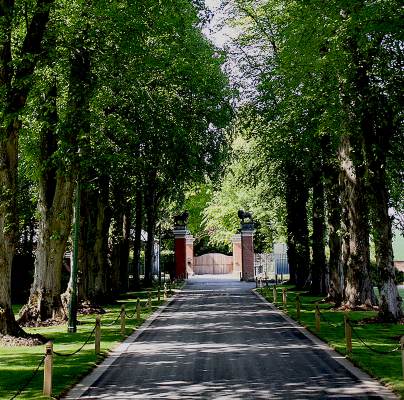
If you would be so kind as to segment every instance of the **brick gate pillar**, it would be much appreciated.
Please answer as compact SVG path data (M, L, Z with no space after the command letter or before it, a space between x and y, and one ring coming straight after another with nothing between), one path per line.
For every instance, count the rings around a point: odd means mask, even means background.
M177 226L173 229L175 240L175 278L185 279L187 275L193 275L193 245L194 239L185 226L181 225L182 226Z
M194 239L192 235L188 234L187 234L185 239L186 249L186 272L187 276L191 276L194 275L193 265L194 261Z
M186 238L188 234L188 231L185 226L176 226L174 229L175 245L174 243L175 257L175 278L184 278L186 275L186 256L187 258L186 249Z
M236 274L240 275L242 271L242 253L241 238L241 234L237 234L232 237L233 251L233 273Z
M247 281L251 281L255 279L254 268L254 250L253 241L254 231L254 227L252 223L241 223L241 238L242 260L242 280Z

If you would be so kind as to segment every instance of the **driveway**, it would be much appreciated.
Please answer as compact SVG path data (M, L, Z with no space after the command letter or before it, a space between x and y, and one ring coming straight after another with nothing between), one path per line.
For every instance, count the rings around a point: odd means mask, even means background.
M322 344L305 335L302 328L284 318L281 314L264 303L251 290L255 285L227 279L192 278L184 289L135 341L130 340L100 376L95 375L90 387L73 390L67 398L105 399L223 399L368 399L395 398L388 391L352 367L337 354L325 349Z

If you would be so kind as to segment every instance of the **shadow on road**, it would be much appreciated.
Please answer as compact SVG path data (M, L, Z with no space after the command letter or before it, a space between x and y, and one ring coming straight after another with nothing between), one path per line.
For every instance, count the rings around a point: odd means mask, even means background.
M354 376L335 360L304 336L298 328L292 326L276 312L266 307L250 290L254 285L232 281L212 281L197 279L190 282L179 296L161 315L109 368L107 372L99 378L85 394L83 398L92 399L120 399L153 398L176 399L204 398L227 399L305 399L318 398L371 399L382 398L369 391L369 387Z

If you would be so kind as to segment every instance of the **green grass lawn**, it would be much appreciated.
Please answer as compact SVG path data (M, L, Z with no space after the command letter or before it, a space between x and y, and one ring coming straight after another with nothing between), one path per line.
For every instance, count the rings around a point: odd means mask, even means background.
M328 342L330 346L340 353L346 356L346 351L344 323L344 312L332 310L330 304L320 302L322 297L316 297L300 292L301 306L301 314L300 323L323 340ZM386 355L382 355L371 351L362 344L353 333L352 338L353 351L350 358L353 363L391 388L404 399L404 383L401 364L401 350ZM404 325L381 323L366 323L366 319L376 316L377 312L369 311L352 311L347 314L353 322L355 331L365 342L373 348L380 351L388 351L398 346L400 336L404 334ZM287 307L285 311L293 319L297 320L296 305L296 292L291 287L287 287ZM317 301L319 305L322 316L320 333L315 330L315 306ZM263 288L258 291L271 302L273 301L272 288ZM277 306L284 309L282 302L281 287L277 289Z
M105 306L106 313L101 316L101 354L96 356L94 350L94 338L76 355L68 357L54 355L53 390L53 396L57 397L68 389L90 371L95 365L103 360L108 352L124 339L120 331L120 320L110 327L106 325L112 323L119 315L123 303L128 314L135 314L137 297L141 298L142 310L140 322L136 320L136 315L132 318L126 320L126 336L132 333L148 316L150 312L146 306L148 294L146 291L128 293L112 305ZM10 399L31 375L44 355L44 345L29 347L0 347L0 399ZM53 341L54 351L62 353L71 353L78 349L86 340L94 328L96 315L78 315L77 333L67 333L67 325L24 329L30 333L38 333ZM17 399L43 399L42 393L43 377L43 366L33 380ZM157 289L152 292L153 300L152 313L163 301L157 302ZM16 306L16 313L20 307Z

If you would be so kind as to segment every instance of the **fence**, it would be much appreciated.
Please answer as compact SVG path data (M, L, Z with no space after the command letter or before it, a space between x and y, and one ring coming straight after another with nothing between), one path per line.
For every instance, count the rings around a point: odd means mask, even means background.
M126 335L126 322L128 319L141 320L141 311L145 310L150 313L152 311L153 301L150 290L146 303L142 308L139 297L136 302L136 307L131 314L126 309L125 305L122 305L120 311L113 320L113 321L107 324L102 324L101 317L97 315L94 327L89 334L86 339L75 351L67 353L59 352L54 349L54 342L46 342L44 355L40 359L36 367L32 372L28 379L20 386L16 392L9 400L15 399L23 393L40 371L43 365L43 395L48 397L52 396L53 367L55 357L64 357L68 358L78 354L83 350L86 345L93 341L95 355L101 354L101 348L102 326L106 326L120 325L120 331L121 335ZM165 301L169 296L173 294L172 285L165 283L161 294L160 286L157 291L157 301L160 303L161 295Z
M318 303L316 303L314 308L315 328L316 332L320 332L322 322L326 323L334 329L343 326L344 328L344 332L347 357L352 357L353 348L352 343L353 336L357 341L358 343L373 353L380 355L388 355L397 352L401 349L401 354L402 374L404 380L404 335L401 336L398 344L392 348L387 350L382 350L378 349L366 342L366 340L360 334L354 321L350 320L348 313L344 313L343 320L338 325L329 320L321 311ZM300 323L301 313L301 303L300 294L296 294L295 300L296 304L296 318ZM282 287L282 304L285 311L287 307L287 290ZM275 284L272 287L272 298L275 305L277 304L277 299L278 289Z
M260 254L254 254L254 263L255 275L258 279L271 280L278 282L278 280L282 281L289 278L289 268L288 261L286 253L264 253Z

